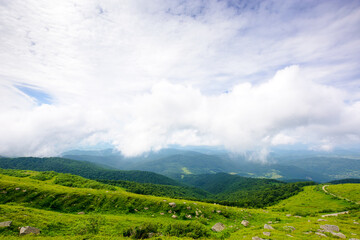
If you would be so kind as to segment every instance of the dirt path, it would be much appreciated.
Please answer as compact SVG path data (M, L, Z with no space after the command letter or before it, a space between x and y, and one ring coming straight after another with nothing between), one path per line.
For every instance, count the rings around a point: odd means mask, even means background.
M325 188L330 185L324 185L323 187L322 185L322 190L326 193L331 195L337 198L351 202L358 204L360 204L356 202L346 198L336 195L330 192Z

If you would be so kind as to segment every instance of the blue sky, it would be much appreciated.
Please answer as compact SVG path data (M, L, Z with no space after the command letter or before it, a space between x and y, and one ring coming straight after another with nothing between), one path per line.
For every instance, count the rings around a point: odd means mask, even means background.
M109 144L130 156L172 145L205 145L222 146L234 152L255 151L263 153L273 146L297 144L305 144L315 149L331 151L334 147L360 143L360 67L360 1L144 1L60 1L0 1L0 115L0 140L0 155L26 155L43 156L54 155L71 148Z

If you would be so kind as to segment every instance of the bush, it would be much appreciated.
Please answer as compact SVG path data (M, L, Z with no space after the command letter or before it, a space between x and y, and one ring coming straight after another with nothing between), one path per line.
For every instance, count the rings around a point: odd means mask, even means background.
M156 234L158 230L159 226L157 224L149 223L145 223L145 224L138 226L129 228L124 231L123 234L124 237L130 237L136 239L145 239L151 237L151 234Z
M203 225L197 222L182 223L178 222L176 223L170 224L165 228L164 233L172 236L183 237L188 237L196 239L196 238L207 237L210 235L209 230Z

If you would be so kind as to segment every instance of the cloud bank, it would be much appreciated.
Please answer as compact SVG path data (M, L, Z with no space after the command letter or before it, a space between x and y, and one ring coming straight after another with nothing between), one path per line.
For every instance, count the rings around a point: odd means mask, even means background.
M300 143L311 145L315 149L329 150L339 145L360 143L360 93L359 89L360 63L360 4L356 1L320 1L316 3L306 3L302 1L252 1L240 3L236 1L154 1L125 1L120 4L109 1L65 1L54 3L50 1L3 1L0 5L0 149L0 155L17 156L42 156L55 155L67 149L109 143L130 157L148 151L161 149L171 144L188 145L221 145L234 152L254 151L265 152L270 146Z

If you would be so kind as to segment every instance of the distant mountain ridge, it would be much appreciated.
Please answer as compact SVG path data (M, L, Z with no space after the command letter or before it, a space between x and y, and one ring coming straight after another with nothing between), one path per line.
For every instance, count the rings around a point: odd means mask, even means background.
M278 150L269 153L269 163L262 163L247 161L244 156L231 156L223 150L216 149L212 151L211 148L194 148L179 149L175 148L163 149L157 152L151 152L138 157L126 158L119 152L109 149L98 151L75 151L64 153L64 157L72 159L100 163L109 167L125 170L145 170L155 172L176 179L180 179L189 174L204 174L225 172L247 177L270 178L284 181L301 180L306 180L320 182L327 182L333 180L344 178L360 178L360 160L356 159L357 151L338 151L334 154L305 150ZM353 158L339 157L342 154L355 157Z

